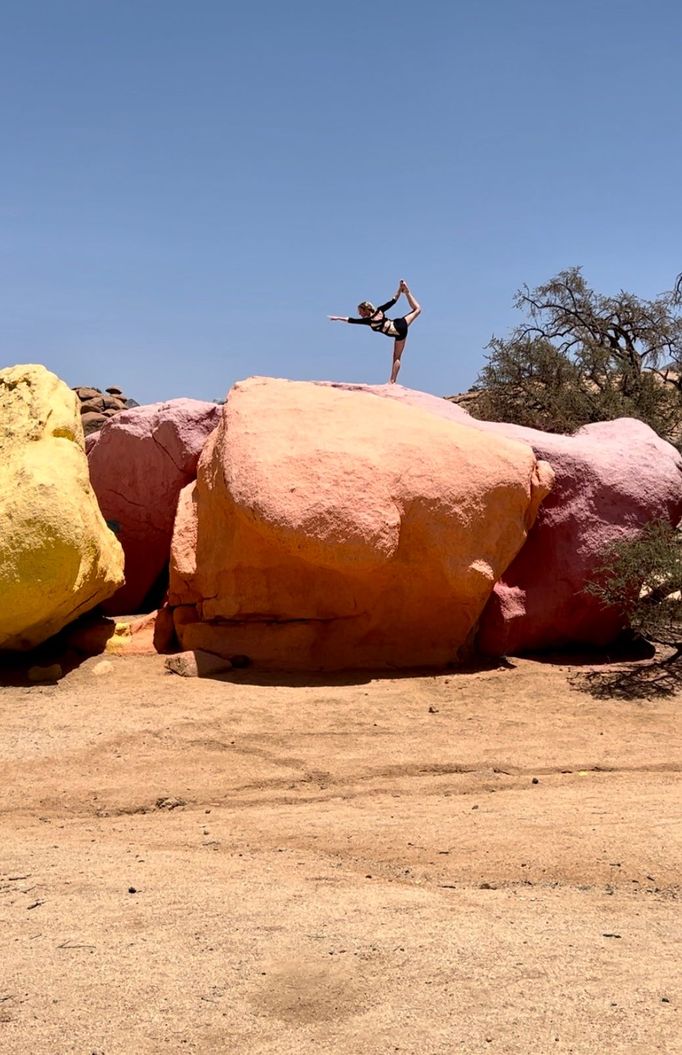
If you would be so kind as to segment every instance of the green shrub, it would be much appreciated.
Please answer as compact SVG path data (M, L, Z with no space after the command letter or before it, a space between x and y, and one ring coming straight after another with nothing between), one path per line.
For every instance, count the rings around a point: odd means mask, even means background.
M605 606L617 606L625 613L631 627L653 642L670 646L675 650L670 660L676 660L682 653L682 601L679 596L682 589L682 534L667 522L655 521L645 526L637 538L616 543L607 550L585 590L601 600Z

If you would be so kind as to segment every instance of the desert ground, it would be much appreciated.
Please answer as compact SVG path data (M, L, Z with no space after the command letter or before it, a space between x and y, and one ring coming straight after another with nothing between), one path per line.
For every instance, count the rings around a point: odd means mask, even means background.
M184 679L166 672L161 656L89 658L55 684L0 687L2 778L0 820L0 1051L5 1055L153 1055L164 1053L423 1055L682 1053L682 823L680 694L650 699L599 699L585 690L588 666L526 659L484 669L394 677L363 675L276 679L241 669L219 679Z

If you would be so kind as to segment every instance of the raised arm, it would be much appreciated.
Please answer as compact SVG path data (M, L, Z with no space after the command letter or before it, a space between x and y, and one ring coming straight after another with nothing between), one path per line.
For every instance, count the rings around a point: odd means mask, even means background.
M397 290L391 299L384 304L380 305L377 309L377 311L385 312L395 305L399 298L403 289L403 280L401 280L398 286Z

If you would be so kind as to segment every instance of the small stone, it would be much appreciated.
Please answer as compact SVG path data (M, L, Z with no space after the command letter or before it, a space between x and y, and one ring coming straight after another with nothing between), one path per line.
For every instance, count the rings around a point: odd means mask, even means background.
M128 893L133 894L134 894L138 891L137 890L134 886L130 886L128 889Z
M169 656L165 659L165 666L168 671L184 677L207 677L226 672L232 669L233 663L229 660L201 650L183 652Z
M156 800L155 805L157 809L161 809L172 810L186 805L186 800L178 797L161 797Z
M487 882L483 882L479 884L479 889L486 890L491 890L496 889L491 883Z
M536 785L539 784L539 779L535 777L533 777L532 780L532 784Z
M662 997L661 1000L662 1003L670 1003L670 999L666 997Z
M430 705L428 709L428 713L434 714L439 713L439 709L436 707L432 705Z
M61 665L57 663L46 666L41 666L37 665L30 668L27 673L28 680L32 682L53 682L62 677L63 673Z
M101 660L94 665L91 669L91 673L96 676L102 676L111 673L114 669L114 664L108 660Z

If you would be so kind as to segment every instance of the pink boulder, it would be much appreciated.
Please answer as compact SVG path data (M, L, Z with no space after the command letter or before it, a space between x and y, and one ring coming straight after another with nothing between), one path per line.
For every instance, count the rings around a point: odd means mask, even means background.
M166 402L136 407L119 413L108 421L88 444L88 458L92 485L105 519L118 536L125 553L125 584L102 607L110 614L133 613L141 609L147 596L168 563L174 518L179 494L182 488L194 479L199 456L207 438L217 425L221 415L221 405L190 399L177 399Z
M522 430L538 455L549 460L556 473L556 489L546 503L523 550L501 578L482 617L479 634L480 649L493 655L577 645L603 646L612 641L625 623L621 612L616 609L605 610L598 600L584 591L610 544L635 535L647 523L658 518L676 524L682 515L682 460L676 449L656 435L650 427L637 420L628 418L588 425L569 437Z
M220 425L208 441L200 459L196 482L182 490L174 531L169 598L181 647L226 656L247 656L258 665L280 668L329 669L439 665L461 658L495 582L519 550L552 481L552 471L523 444L439 419L414 408L313 384L254 377L232 388Z
M376 386L347 386L426 410L438 416L491 434L517 439L530 445L538 458L548 461L555 472L555 486L541 507L535 523L522 550L501 577L481 617L478 638L480 650L496 655L577 645L603 646L612 641L624 624L621 612L607 609L583 590L608 546L624 538L633 537L643 525L657 518L676 524L682 515L682 459L678 451L639 420L623 419L584 426L572 436L551 434L511 424L486 422L474 419L462 408L444 399L393 385Z

